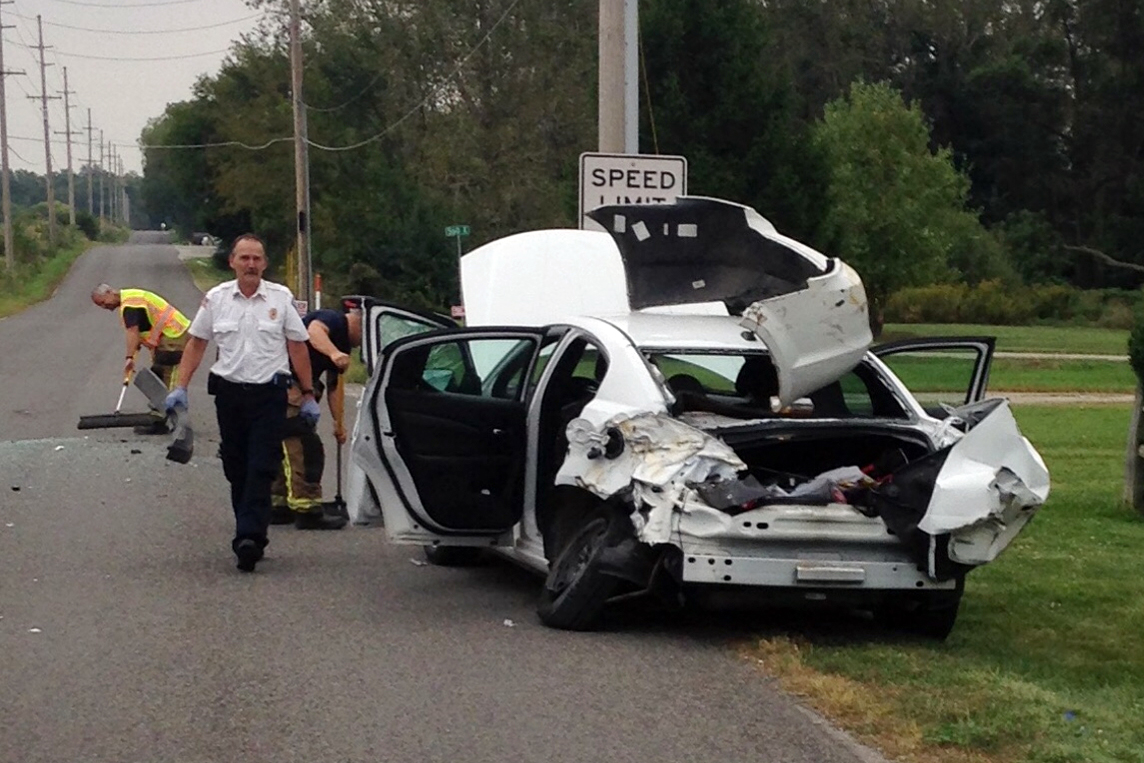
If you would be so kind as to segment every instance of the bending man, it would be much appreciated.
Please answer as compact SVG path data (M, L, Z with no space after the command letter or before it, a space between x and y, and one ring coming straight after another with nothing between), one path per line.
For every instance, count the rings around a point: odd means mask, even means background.
M118 310L126 333L126 347L124 371L125 378L135 370L135 359L140 347L147 347L151 356L151 370L162 380L170 391L178 384L177 369L187 342L188 319L162 297L146 290L133 288L115 289L107 284L101 284L92 291L91 298L95 304L108 310ZM136 427L138 434L162 434L167 432L166 422L160 420L148 427Z
M349 367L351 349L360 346L362 338L361 311L356 302L348 301L343 306L347 313L329 309L315 310L303 317L303 322L307 327L311 377L300 377L294 367L295 385L289 392L282 467L272 491L272 522L278 524L293 523L297 529L315 530L340 529L347 523L346 517L326 514L323 509L321 480L325 464L324 448L319 434L301 418L302 397L299 389L313 388L318 402L327 388L335 438L340 447L346 440L344 421L344 386L340 375ZM324 373L326 380L325 386L320 379Z

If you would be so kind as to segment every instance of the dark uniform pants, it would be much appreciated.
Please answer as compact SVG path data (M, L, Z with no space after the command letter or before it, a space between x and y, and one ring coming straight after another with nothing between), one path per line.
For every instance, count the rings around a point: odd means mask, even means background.
M243 539L252 539L264 546L267 542L267 530L270 521L271 487L281 463L281 447L285 417L287 392L285 382L256 385L234 384L212 374L207 388L214 395L221 442L220 447L224 473L230 485L231 500L236 522L234 546Z

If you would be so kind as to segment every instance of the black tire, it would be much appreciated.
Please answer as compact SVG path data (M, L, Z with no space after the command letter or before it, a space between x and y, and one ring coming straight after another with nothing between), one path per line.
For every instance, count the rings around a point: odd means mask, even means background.
M479 547L459 546L444 546L424 545L423 550L426 558L429 563L436 566L455 567L471 566L481 563L484 557L484 549Z
M954 591L943 591L925 595L887 601L874 610L875 618L883 627L916 636L942 641L948 637L954 627L958 613L963 591L963 579Z
M584 631L595 627L607 601L620 582L618 578L603 573L601 569L601 556L605 549L615 544L621 536L625 528L626 517L610 507L604 506L588 514L584 520L568 537L567 543L550 566L537 610L541 622L550 627L567 630Z

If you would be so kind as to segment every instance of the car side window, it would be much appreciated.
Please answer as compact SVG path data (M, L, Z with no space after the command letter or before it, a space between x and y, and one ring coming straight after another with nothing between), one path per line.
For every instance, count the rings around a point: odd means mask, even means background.
M506 399L518 399L520 392L519 380L535 346L535 341L531 339L477 338L441 342L399 353L394 359L389 384L390 389L468 395L478 397Z

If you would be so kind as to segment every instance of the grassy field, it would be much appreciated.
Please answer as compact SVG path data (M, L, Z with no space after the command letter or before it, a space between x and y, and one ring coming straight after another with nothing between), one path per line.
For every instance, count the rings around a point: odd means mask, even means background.
M1135 389L1135 377L1128 363L1119 361L995 357L992 363L988 388L993 391L1024 392L1047 392L1132 393ZM888 361L891 368L914 393L942 391L964 391L971 372L967 363L951 358L891 357Z
M1065 326L1060 327L1040 326L997 326L966 324L886 324L880 342L910 338L933 336L983 335L997 337L997 350L1004 352L1036 352L1125 355L1128 335L1127 330Z
M0 280L0 318L15 314L47 298L66 275L74 261L87 249L98 244L84 239L65 248L34 270L26 267L15 276L10 277L5 274Z
M999 559L969 575L960 617L951 637L941 644L896 639L861 622L807 621L760 634L743 652L813 707L898 760L936 762L968 761L1068 763L1144 762L1144 598L1139 592L1144 576L1144 521L1121 504L1124 446L1130 415L1129 406L1016 407L1021 428L1044 456L1053 479L1052 496L1034 520Z

